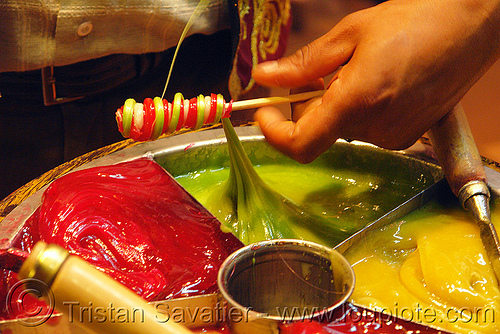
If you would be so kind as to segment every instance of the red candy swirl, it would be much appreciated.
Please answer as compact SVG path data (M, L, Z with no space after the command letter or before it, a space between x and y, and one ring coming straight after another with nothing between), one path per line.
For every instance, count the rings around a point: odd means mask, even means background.
M148 159L140 159L116 165L89 169L71 173L53 182L44 195L37 222L40 240L60 245L124 284L146 299L153 300L215 292L217 272L222 261L242 244L232 235L220 231L220 223L187 193L156 163Z

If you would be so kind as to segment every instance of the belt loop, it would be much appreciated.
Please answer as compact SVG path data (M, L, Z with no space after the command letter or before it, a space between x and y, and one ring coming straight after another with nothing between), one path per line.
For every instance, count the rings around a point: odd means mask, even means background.
M47 106L70 102L76 100L81 99L85 96L71 97L57 97L56 86L56 79L54 76L54 70L53 66L49 66L41 69L43 95L44 105Z

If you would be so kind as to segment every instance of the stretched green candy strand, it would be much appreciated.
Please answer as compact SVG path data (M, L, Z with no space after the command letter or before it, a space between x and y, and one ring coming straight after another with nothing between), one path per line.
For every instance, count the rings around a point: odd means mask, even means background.
M305 212L290 201L274 191L265 184L255 171L239 140L228 118L222 120L227 141L231 164L229 178L226 182L225 191L216 193L222 201L214 200L216 207L212 212L223 213L218 217L229 229L245 243L276 238L301 238L304 233L296 233L292 227L296 225L303 225L319 238L323 238L328 245L333 245L345 239L349 235L338 227L328 221ZM209 4L209 0L201 0L186 25L177 45L162 96L162 100L166 91L180 46L192 24ZM172 120L169 125L169 132L175 132L179 118L181 93L174 95ZM217 93L217 105L215 123L221 120L224 107L223 96ZM201 119L200 103L197 104L198 109L197 128Z
M308 212L272 189L262 180L255 170L228 118L223 118L222 122L227 140L230 160L230 167L229 178L221 185L215 188L210 195L211 201L205 205L223 224L225 228L233 233L245 244L269 239L286 238L313 240L332 247L347 238L350 234L334 223L314 214Z
M161 98L163 99L169 83L171 76L173 68L175 62L177 57L178 51L187 33L193 24L195 20L197 20L203 11L206 9L210 2L209 0L200 0L200 1L187 22L180 37L178 42L173 56L171 65L169 71L164 89Z
M155 121L153 130L151 138L152 140L156 140L162 133L164 122L164 111L163 102L161 98L156 96L153 100L153 102L155 110Z

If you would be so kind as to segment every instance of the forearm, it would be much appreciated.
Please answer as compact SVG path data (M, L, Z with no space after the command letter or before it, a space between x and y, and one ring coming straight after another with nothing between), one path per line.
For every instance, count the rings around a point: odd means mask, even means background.
M472 29L475 29L475 34L472 36L477 43L470 52L477 52L482 50L483 59L482 59L486 69L490 67L494 62L500 58L500 0L466 0L463 3L465 9L463 13L465 17L464 19L469 20L469 24L473 24Z
M493 0L493 5L489 13L489 16L487 21L490 27L491 33L494 37L492 41L492 48L493 46L495 56L497 60L500 58L500 0Z

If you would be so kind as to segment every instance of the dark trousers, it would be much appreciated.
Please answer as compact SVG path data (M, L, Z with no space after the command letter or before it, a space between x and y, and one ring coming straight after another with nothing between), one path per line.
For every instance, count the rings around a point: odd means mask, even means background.
M151 62L144 62L149 56L138 56L140 68L132 78L111 89L102 86L85 93L87 97L73 102L45 107L42 100L41 83L31 79L24 84L21 72L18 86L14 86L9 83L15 73L0 74L0 162L0 200L19 187L40 175L64 162L101 147L123 140L117 128L115 117L116 110L129 96L141 102L146 97L161 96L165 83L174 50L168 50L161 54L151 55ZM228 99L227 83L232 61L231 32L221 31L210 36L194 35L185 40L180 49L169 86L165 96L170 102L176 92L181 92L187 99L201 94L221 93ZM135 56L115 55L108 58L71 65L74 69L84 73L88 70L91 76L95 66L104 66L108 60L120 63L120 58L127 59ZM76 96L82 92L70 93Z

